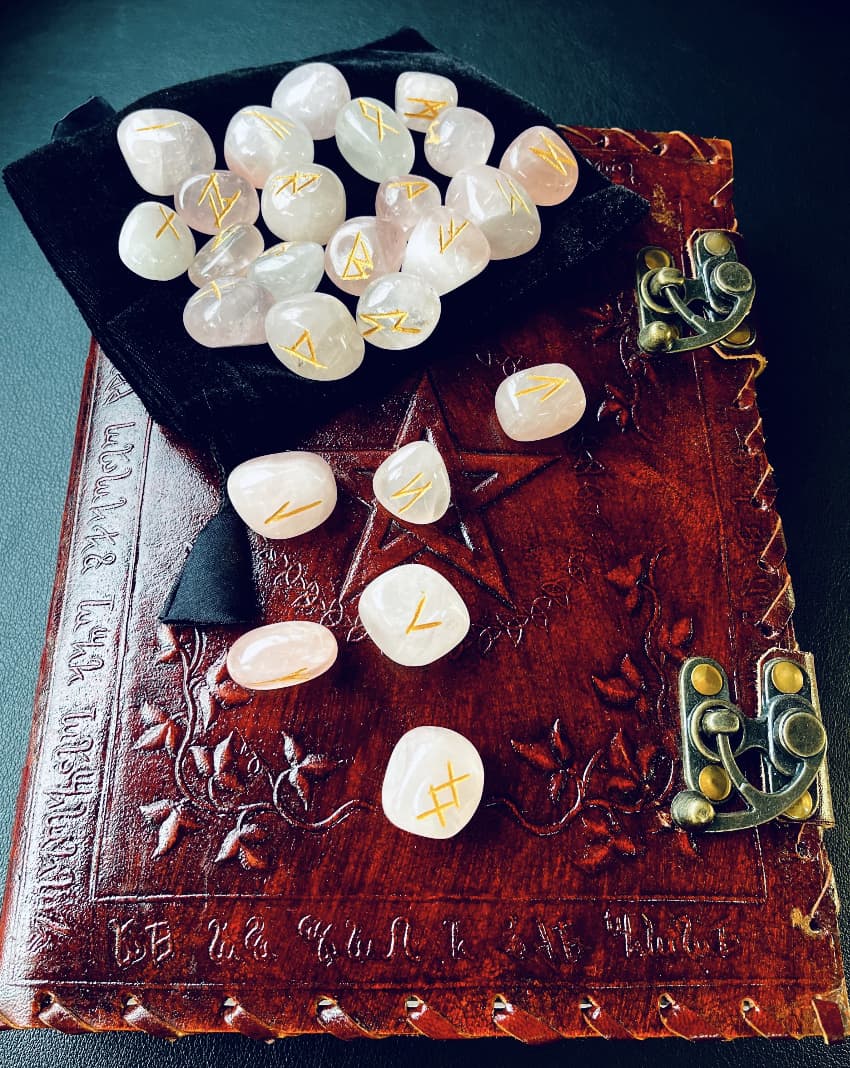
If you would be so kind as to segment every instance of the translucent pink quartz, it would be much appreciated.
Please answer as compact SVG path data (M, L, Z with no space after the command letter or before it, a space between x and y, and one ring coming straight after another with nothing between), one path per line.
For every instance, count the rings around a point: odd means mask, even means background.
M462 107L452 107L444 109L429 126L424 145L425 156L429 164L440 174L453 176L462 168L486 163L492 149L495 138L494 127L488 118L478 111Z
M272 107L301 121L315 140L326 139L334 135L337 112L352 99L346 79L337 68L324 62L313 62L297 66L281 80L273 94Z
M408 71L400 74L396 82L395 109L409 129L420 132L427 131L429 124L445 109L457 105L458 93L456 85L449 79L440 75L419 71Z
M318 381L330 381L340 379L354 372L364 360L365 344L358 331L357 325L347 308L338 298L322 293L305 293L275 303L266 317L266 334L268 343L275 355L288 369L302 377Z
M528 193L517 180L497 169L486 165L480 165L466 168L458 172L449 184L445 199L446 206L476 224L487 238L493 260L510 258L524 254L537 244L542 229L537 209Z
M190 281L200 288L215 279L227 276L235 277L245 275L249 266L263 251L264 242L262 234L251 224L236 224L227 227L205 244L196 255L188 271Z
M326 243L345 217L346 197L342 182L332 170L319 164L312 164L308 167L291 170L285 168L271 175L263 190L261 203L263 219L269 230L284 241Z
M409 234L423 216L441 206L441 194L436 185L428 179L415 175L402 175L385 181L379 186L376 196L376 214L379 218L388 220L397 224L405 234Z
M321 245L311 242L285 242L274 245L261 254L249 267L247 277L268 289L277 301L293 296L315 291L324 277L324 250Z
M314 157L314 142L304 125L298 120L265 106L256 105L243 108L234 115L227 128L224 143L224 156L229 169L247 180L253 187L261 189L273 172L284 167L295 167L311 163Z
M377 277L367 288L357 302L357 325L364 340L379 348L394 350L412 348L424 342L436 328L441 312L440 298L434 289L421 279L413 275L397 273Z
M134 179L147 192L156 196L172 196L185 179L198 172L212 169L215 164L215 149L209 136L196 120L181 112L169 109L143 109L129 114L120 122L117 133L119 147Z
M325 270L331 281L345 292L355 295L361 294L373 279L399 270L405 246L405 237L403 232L395 223L372 216L360 216L348 220L331 236L325 251Z
M448 208L438 207L419 221L409 238L403 261L403 273L417 276L427 282L441 295L450 292L482 272L490 260L489 243L480 229L466 218Z
M312 680L327 671L336 660L338 649L335 637L329 629L318 623L301 620L272 623L249 631L234 642L227 655L227 668L231 678L240 685L254 690L270 690L291 687Z
M535 366L510 375L500 383L495 396L496 415L503 431L515 441L536 441L559 435L574 426L581 419L586 407L586 395L579 379L570 367L562 363L548 363Z
M241 278L221 278L210 282L189 299L184 309L183 320L187 332L196 342L207 347L224 347L262 344L266 341L265 317L275 300L263 286Z
M509 146L502 157L499 168L520 182L537 206L551 206L563 202L574 192L578 179L578 167L574 154L556 130L542 126L536 126L523 131Z
M174 198L175 208L183 220L193 229L206 234L217 234L227 226L239 223L253 224L259 216L259 200L256 190L245 178L225 170L215 170L192 175L183 182Z

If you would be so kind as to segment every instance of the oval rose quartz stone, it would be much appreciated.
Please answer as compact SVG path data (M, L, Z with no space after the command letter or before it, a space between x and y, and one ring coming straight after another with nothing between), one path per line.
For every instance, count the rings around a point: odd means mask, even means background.
M184 113L170 109L142 109L129 114L120 122L117 133L119 147L134 179L147 192L156 196L173 195L185 179L193 174L211 170L215 164L215 149L209 136L197 121Z
M205 234L216 234L226 227L239 223L252 224L258 220L260 207L257 192L247 180L229 171L215 170L190 176L181 186L174 197L175 208L183 220L192 228Z
M336 660L338 651L337 641L332 632L321 624L301 620L275 623L249 631L234 642L227 655L227 669L234 682L249 689L264 690L287 688L312 680L326 672Z
M499 169L517 179L537 206L552 206L565 201L575 190L578 180L578 167L575 156L563 139L555 130L540 125L524 130L509 146L502 157Z

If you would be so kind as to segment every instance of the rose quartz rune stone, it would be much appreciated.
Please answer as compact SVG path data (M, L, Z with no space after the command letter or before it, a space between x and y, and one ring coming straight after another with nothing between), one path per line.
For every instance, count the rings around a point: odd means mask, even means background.
M313 140L304 125L296 119L261 105L244 107L234 115L225 131L224 156L229 170L245 178L253 187L261 189L274 171L287 167L292 168L312 163L314 156Z
M229 171L215 170L190 176L182 183L174 198L175 207L178 213L190 227L203 233L216 234L226 226L241 223L253 224L259 216L259 199L256 191L246 179Z
M518 441L535 441L555 436L568 430L580 420L586 408L586 394L576 374L569 366L561 363L550 363L535 366L509 376L500 383L495 396L496 415L503 430L511 438Z
M310 621L295 620L271 624L249 631L234 642L227 655L227 670L234 682L249 689L268 690L291 687L314 679L326 672L336 660L338 648L334 634L323 625Z
M250 528L264 537L275 539L293 538L317 528L331 515L337 500L336 482L332 469L322 457L312 452L291 451L255 457L237 466L229 475L227 485L228 495L237 513Z
M196 342L207 347L223 347L261 344L265 342L265 317L274 302L272 296L261 286L242 278L225 278L211 281L190 298L184 309L183 320L187 332Z
M372 279L399 270L405 246L404 233L395 223L372 216L359 216L348 220L332 234L325 251L325 268L329 278L337 287L350 294L359 295L366 289Z
M394 350L411 348L424 342L435 329L441 315L441 302L437 293L428 283L413 275L395 273L376 278L364 291L357 304L357 324L363 339L380 348Z
M445 199L446 206L476 224L484 234L490 246L491 260L505 259L524 254L537 244L541 231L539 214L529 194L517 180L497 169L485 164L461 169L450 182Z
M308 241L324 245L345 218L346 195L341 181L333 171L319 164L312 164L304 169L283 169L272 174L264 187L262 195L262 216L269 230L284 241Z
M314 139L326 139L334 136L337 113L351 98L349 87L344 77L336 67L324 62L312 62L297 67L284 76L274 91L272 102L273 108L301 121Z
M420 132L425 132L432 121L446 108L456 106L458 99L458 91L456 86L448 77L421 71L408 71L399 75L396 83L395 100L395 109L409 129Z
M189 229L172 208L157 202L143 202L132 209L121 228L118 244L119 257L126 267L138 275L149 280L164 281L173 279L184 273L192 262L195 254L195 240Z
M155 196L173 195L185 179L198 172L211 170L215 164L215 149L209 136L197 121L182 112L169 109L142 109L129 114L120 123L117 132L118 145L133 177L144 190Z
M354 372L363 361L365 344L350 313L344 304L335 297L321 293L309 293L288 298L274 304L266 316L266 334L268 342L275 355L288 369L305 378L320 381L329 381L342 378Z
M492 149L495 138L494 127L488 118L476 110L462 107L451 107L442 111L429 126L424 145L425 156L429 164L440 174L453 176L462 168L486 163Z
M415 156L415 149L411 134L398 115L384 103L372 97L359 97L344 106L337 115L335 135L338 148L343 157L356 172L373 181L380 182L409 172Z
M490 259L489 243L480 229L466 218L448 208L439 207L421 219L410 235L403 261L403 273L415 275L428 282L440 296L455 289L483 271Z
M261 254L248 268L247 277L263 286L271 292L276 301L292 296L315 291L324 276L324 249L316 242L284 242L271 247Z
M521 183L538 206L549 206L561 203L573 193L578 181L578 167L574 154L560 135L553 129L541 126L536 126L523 131L509 146L502 157L499 168Z
M201 248L189 268L189 279L195 286L202 287L214 279L226 276L235 277L245 275L250 264L262 253L264 243L262 235L255 227L249 224L235 224L224 229Z
M376 216L394 222L408 235L423 216L441 206L441 194L436 185L428 179L415 175L403 175L385 181L379 186L376 196Z

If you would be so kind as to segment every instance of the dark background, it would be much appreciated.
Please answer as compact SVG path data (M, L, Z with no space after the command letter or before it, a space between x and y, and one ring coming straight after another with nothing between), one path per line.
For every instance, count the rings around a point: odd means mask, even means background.
M758 287L756 317L770 366L758 384L771 461L776 469L797 605L795 620L800 645L814 652L831 747L830 766L839 826L827 836L840 893L850 901L850 852L848 848L850 749L843 713L850 696L850 490L847 413L850 396L850 347L848 341L847 187L850 170L846 124L848 47L837 4L597 0L558 4L515 0L430 0L426 3L280 0L55 3L36 1L5 10L0 20L0 165L47 141L55 120L95 92L119 108L164 86L238 67L271 63L365 43L407 24L566 123L684 131L731 139L736 157L736 209ZM88 332L3 190L0 194L0 364L3 395L0 433L0 869L7 853L51 586ZM0 1065L156 1068L171 1066L362 1065L453 1066L471 1062L552 1067L576 1059L589 1066L694 1065L850 1065L850 1048L791 1041L606 1043L593 1039L529 1050L507 1039L450 1045L403 1039L349 1046L325 1036L285 1040L270 1047L235 1036L192 1037L171 1045L137 1034L69 1038L49 1031L0 1033ZM844 945L850 947L850 926L842 917ZM74 188L66 188L69 210L73 210Z

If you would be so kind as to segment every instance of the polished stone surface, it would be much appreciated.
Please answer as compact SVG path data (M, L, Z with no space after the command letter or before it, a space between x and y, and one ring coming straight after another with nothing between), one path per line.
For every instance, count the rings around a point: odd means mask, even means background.
M359 216L347 220L332 234L325 251L325 269L330 280L344 292L354 295L361 295L373 279L396 271L400 268L405 246L405 234L394 222L371 216Z
M227 657L228 673L234 682L249 689L270 690L287 688L312 680L325 673L335 662L338 652L337 640L328 628L318 623L301 620L274 623L254 629L239 637L230 647Z
M313 242L281 242L264 251L248 268L247 277L267 288L277 302L291 296L315 291L324 276L324 250L320 244Z
M253 186L245 178L225 170L214 170L190 176L183 182L174 197L174 205L179 215L193 229L206 234L218 234L224 227L239 223L254 224L259 216L259 198Z
M335 133L337 145L342 156L356 172L373 181L381 182L409 172L415 156L415 148L410 132L396 113L385 103L370 97L360 97L353 100L340 110L337 116Z
M511 438L518 441L535 441L555 436L571 428L581 419L586 407L585 391L574 371L564 363L547 363L517 372L503 380L498 387L495 398L496 415L503 430Z
M314 453L299 451L290 451L256 457L242 463L232 470L227 481L227 492L237 513L250 528L264 537L275 539L293 538L317 528L332 514L337 498L336 482L332 469L322 457Z
M420 132L426 132L429 125L445 108L455 106L458 101L458 91L454 81L441 75L420 71L406 71L397 77L395 95L395 109L409 129Z
M334 135L337 114L342 107L350 101L351 95L346 79L336 67L324 62L311 62L296 67L281 80L275 90L272 99L272 107L301 121L314 139L327 139Z
M171 207L152 201L137 204L129 213L122 226L118 240L118 254L125 266L136 274L149 280L166 281L176 278L188 269L195 255L196 244L192 233Z
M450 107L441 112L437 118L430 123L424 143L425 160L441 175L452 176L463 168L486 163L495 141L495 131L492 123L485 115L473 109L462 107Z
M265 342L265 317L273 302L271 295L261 286L242 278L225 278L211 281L190 298L184 309L183 320L187 332L198 343L207 347L223 347L261 344Z
M474 223L448 208L441 207L422 218L410 235L404 257L402 271L419 277L428 283L441 295L454 290L483 271L490 260L490 248L486 237Z
M263 236L257 228L249 224L236 224L227 227L211 239L199 250L191 264L188 272L190 281L195 285L200 287L215 279L226 276L235 277L245 275L250 265L263 251Z
M312 164L305 169L283 170L277 171L270 177L263 189L261 201L263 220L271 232L284 241L315 242L323 246L345 218L346 196L342 182L332 170L319 164Z
M369 583L360 596L358 609L361 621L369 636L388 658L403 666L425 666L446 655L461 642L469 630L470 618L464 601L451 583L433 568L415 563L401 565L388 570Z
M381 183L376 194L376 216L394 222L408 235L423 216L440 207L442 202L440 190L431 180L417 175L402 175Z
M228 169L246 179L255 188L261 189L273 172L285 168L293 169L312 163L314 156L313 140L305 126L295 118L262 105L254 105L240 109L233 117L227 127L224 142L224 156Z
M429 440L411 442L395 451L383 461L373 475L373 491L378 502L393 515L407 523L424 524L434 522L444 515L450 504L451 490L447 468L438 450Z
M128 114L118 126L117 137L120 150L136 182L147 192L156 196L172 196L184 181L194 174L214 168L216 155L214 146L208 134L196 120L181 112L169 109L143 109Z
M484 767L477 749L464 735L448 728L431 725L420 725L405 733L395 745L387 765L382 786L382 805L386 818L397 827L412 834L431 839L447 839L459 833L473 817L480 803L484 786Z
M273 305L266 318L266 333L269 345L277 358L289 369L300 376L317 381L329 381L346 377L359 367L364 357L365 345L354 320L345 305L335 297L321 293L309 293L288 298Z
M560 135L553 129L536 125L524 131L513 140L501 158L499 169L516 179L528 193L537 206L552 206L563 202L573 193L578 181L578 166L573 152Z
M363 338L376 347L393 350L412 348L424 342L436 328L441 312L440 297L431 286L416 276L396 273L379 277L369 285L359 299L356 312L358 327Z
M466 217L479 226L489 242L492 260L504 259L524 254L537 244L541 231L540 216L530 196L516 179L493 167L482 165L462 169L452 178L445 196L446 206Z

